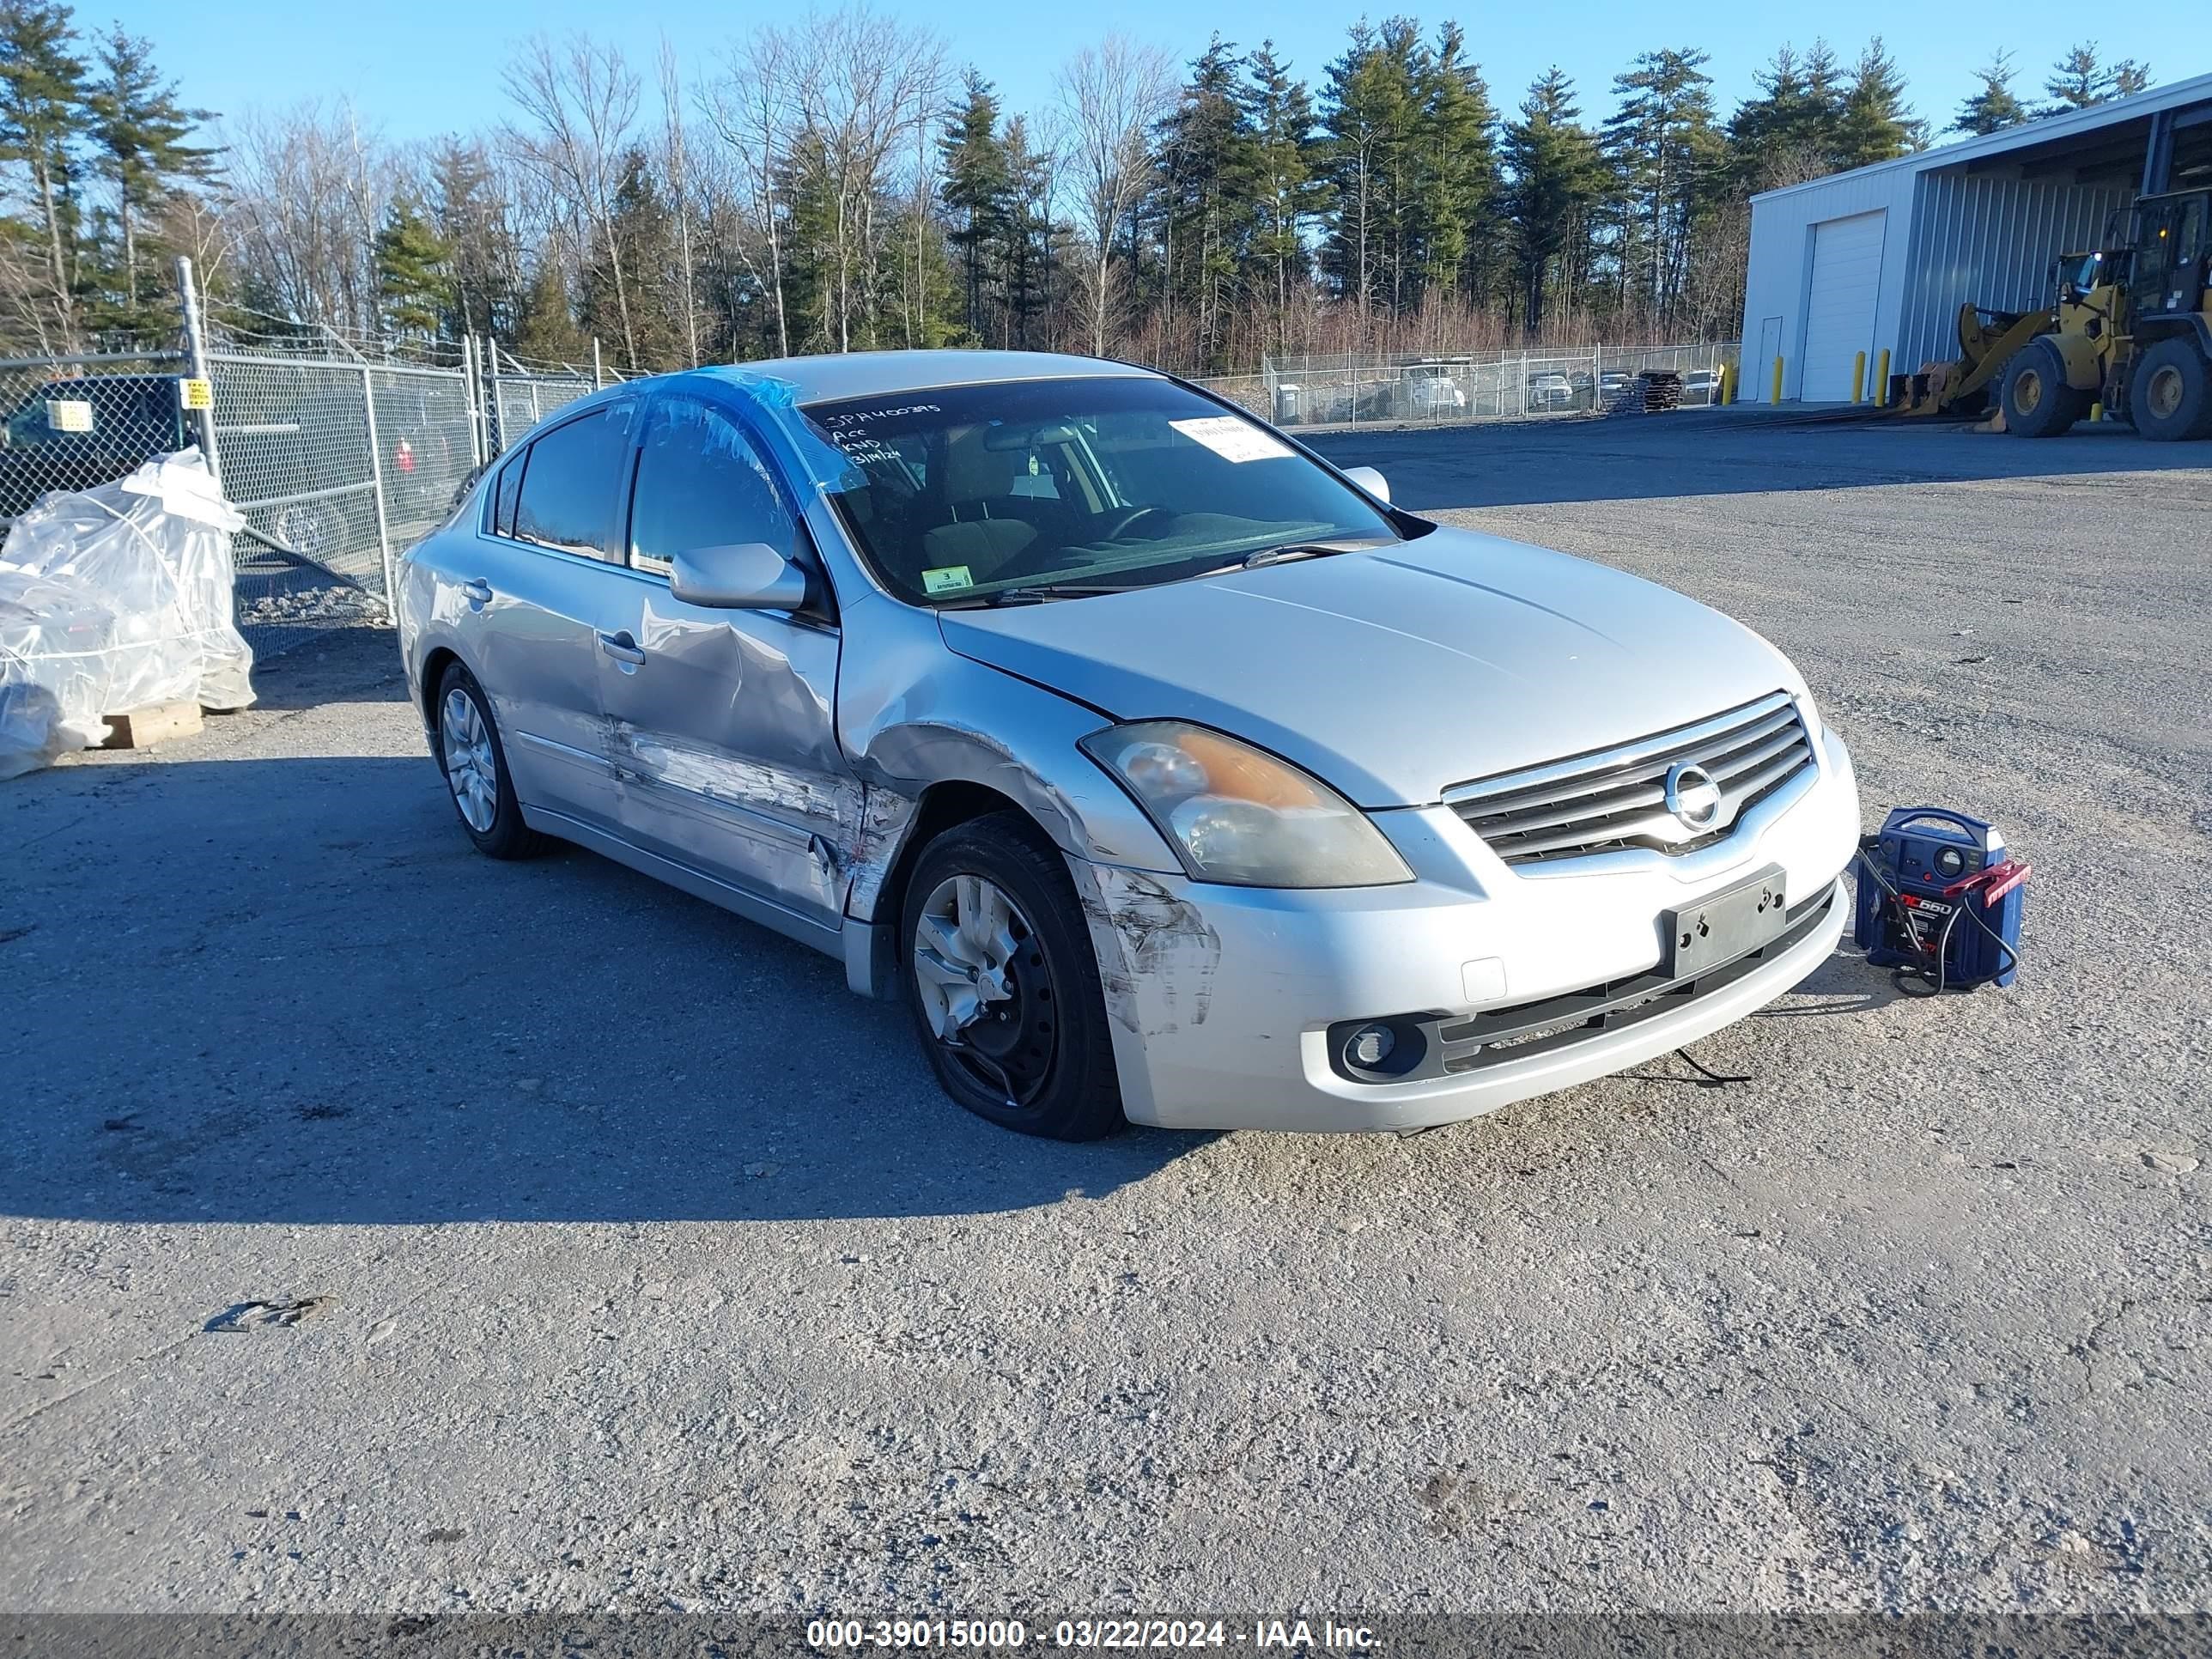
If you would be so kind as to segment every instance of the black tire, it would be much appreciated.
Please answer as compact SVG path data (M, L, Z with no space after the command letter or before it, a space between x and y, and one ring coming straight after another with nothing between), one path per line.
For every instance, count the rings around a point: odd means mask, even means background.
M2022 349L2005 369L1999 398L2007 431L2026 438L2049 438L2066 433L2084 411L2083 395L2068 386L2063 361L2056 345L2047 339L2036 339Z
M459 662L449 663L441 679L434 707L437 729L434 750L461 826L479 851L499 860L520 860L536 856L547 849L550 841L525 823L514 791L502 744L489 700L473 675ZM474 764L480 767L487 758L491 774L489 789L477 795L478 803L489 805L489 820L480 824L471 820L471 807L464 805L464 788L456 785L449 760L448 732L449 712L456 697L466 699L481 724L483 743L468 746L481 751Z
M1001 812L955 826L924 848L907 884L902 907L897 968L920 1041L945 1091L960 1105L994 1123L1021 1133L1069 1141L1094 1139L1122 1127L1125 1122L1096 953L1064 858L1032 822L1017 812ZM981 878L1012 905L1009 933L1018 945L1005 963L1005 994L948 1038L940 1036L920 961L924 912L942 890L963 878Z
M2156 342L2145 351L2130 377L2129 403L2133 422L2141 435L2154 441L2170 441L2212 436L2212 372L2196 343L2178 336Z

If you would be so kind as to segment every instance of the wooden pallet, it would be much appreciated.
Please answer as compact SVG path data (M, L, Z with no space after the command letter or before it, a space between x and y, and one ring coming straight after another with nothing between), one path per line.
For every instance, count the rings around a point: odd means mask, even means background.
M111 733L100 746L106 750L144 749L161 742L199 733L203 730L202 711L196 702L184 702L156 704L106 716Z

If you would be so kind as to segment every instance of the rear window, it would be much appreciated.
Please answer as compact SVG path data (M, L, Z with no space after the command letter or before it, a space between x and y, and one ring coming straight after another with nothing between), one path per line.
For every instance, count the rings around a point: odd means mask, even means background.
M609 405L549 431L532 443L522 470L519 495L514 505L512 532L516 538L546 547L602 558L620 559L617 524L620 483L629 457L632 404L625 402Z

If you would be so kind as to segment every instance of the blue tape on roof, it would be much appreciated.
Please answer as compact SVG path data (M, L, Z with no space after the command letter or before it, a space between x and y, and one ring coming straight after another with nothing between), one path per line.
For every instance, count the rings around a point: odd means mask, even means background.
M787 438L813 483L833 492L866 488L867 477L849 457L830 442L799 410L796 383L734 366L714 366L710 371L718 380L750 400Z

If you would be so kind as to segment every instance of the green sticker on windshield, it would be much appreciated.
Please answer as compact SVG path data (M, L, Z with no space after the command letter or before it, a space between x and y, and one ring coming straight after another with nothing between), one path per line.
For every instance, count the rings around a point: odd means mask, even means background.
M969 567L963 565L926 569L921 573L925 592L933 594L954 589L969 587L973 585Z

